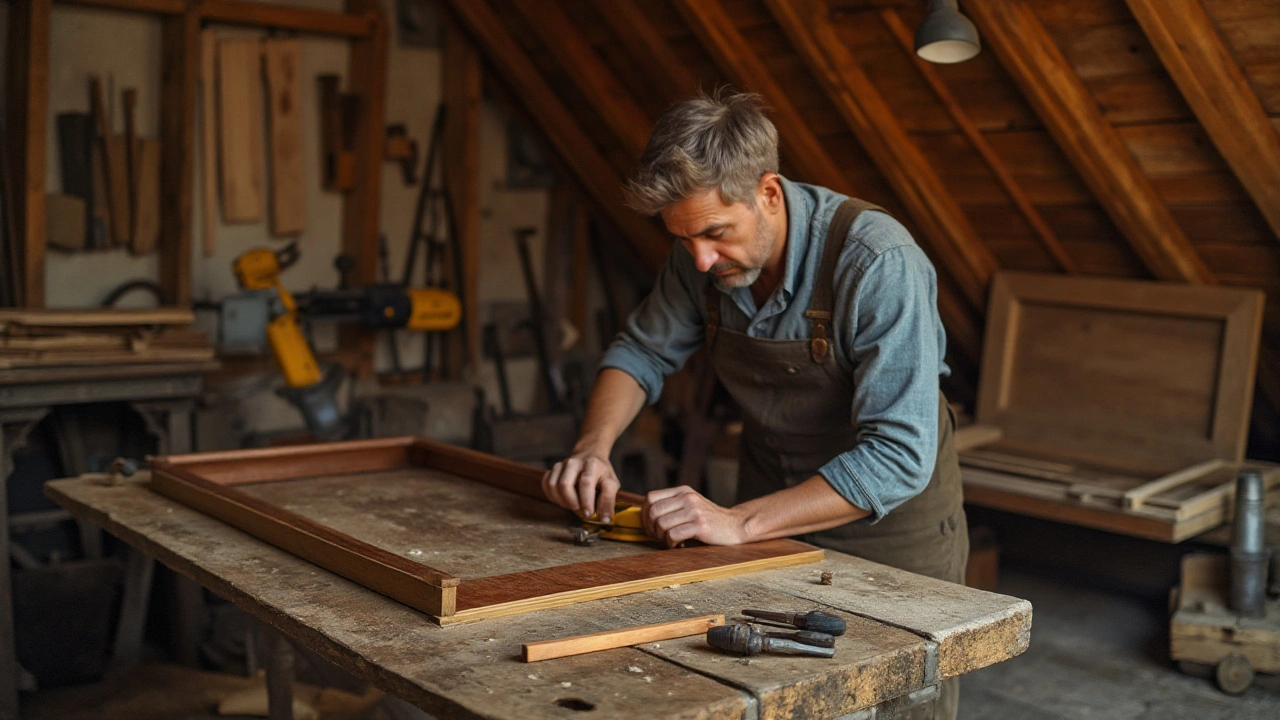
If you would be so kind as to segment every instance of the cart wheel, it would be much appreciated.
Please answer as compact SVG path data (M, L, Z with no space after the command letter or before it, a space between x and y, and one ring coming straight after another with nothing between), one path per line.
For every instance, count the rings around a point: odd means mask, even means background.
M1248 659L1239 654L1232 653L1220 660L1216 667L1215 676L1219 689L1230 695L1241 695L1251 686L1254 676L1254 671Z

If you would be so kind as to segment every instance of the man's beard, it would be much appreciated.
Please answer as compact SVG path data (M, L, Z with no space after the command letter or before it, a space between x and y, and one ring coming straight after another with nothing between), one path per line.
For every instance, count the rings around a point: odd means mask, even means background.
M750 287L759 277L772 249L772 241L769 235L769 230L763 214L757 206L756 213L756 230L748 257L749 265L741 264L726 260L716 263L709 269L716 287L722 291L728 292L733 289ZM733 269L740 271L722 277L716 274Z

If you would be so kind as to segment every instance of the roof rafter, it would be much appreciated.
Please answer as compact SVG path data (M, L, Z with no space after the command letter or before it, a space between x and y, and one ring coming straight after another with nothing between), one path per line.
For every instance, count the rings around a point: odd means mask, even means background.
M485 0L444 0L460 23L484 50L490 65L524 107L526 112L575 178L581 188L590 195L610 221L627 239L645 264L652 269L660 268L666 259L672 243L653 223L625 207L622 196L621 178L589 139L537 70L535 65L511 36Z
M646 145L651 128L647 116L607 67L557 3L544 0L515 0L514 5L545 47L583 92L630 157L638 158Z
M633 0L616 0L602 15L633 59L655 70L664 88L666 99L682 98L693 94L698 88L698 80L671 52L665 40Z
M1070 274L1078 273L1078 267L1007 167L968 114L949 90L934 65L920 58L914 51L912 35L895 10L891 6L881 12L882 20L910 57L935 94L945 107L958 127L985 162L1010 199L1022 214L1045 249L1063 271Z
M1150 272L1157 278L1195 283L1214 283L1214 278L1110 123L1104 118L1082 81L1029 7L1023 0L986 0L965 6L986 40L1060 146Z
M852 185L830 157L761 60L754 53L718 0L672 0L724 73L742 89L760 93L773 111L774 119L783 138L783 148L790 151L790 158L808 180L848 195L853 195Z
M1214 144L1252 198L1276 237L1280 240L1280 139L1259 99L1199 0L1125 0L1166 68Z
M964 212L897 119L885 100L832 28L825 0L766 0L769 9L845 121L897 194L939 258L943 260L967 299L978 310L985 308L991 279L999 264L977 235Z

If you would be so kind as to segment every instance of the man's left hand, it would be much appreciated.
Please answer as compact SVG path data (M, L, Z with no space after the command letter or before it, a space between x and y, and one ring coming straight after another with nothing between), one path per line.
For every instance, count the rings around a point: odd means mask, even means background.
M712 545L737 545L748 541L744 520L734 509L721 507L691 488L684 485L652 491L647 495L643 508L642 519L646 530L651 536L660 538L671 548L687 540L697 540Z

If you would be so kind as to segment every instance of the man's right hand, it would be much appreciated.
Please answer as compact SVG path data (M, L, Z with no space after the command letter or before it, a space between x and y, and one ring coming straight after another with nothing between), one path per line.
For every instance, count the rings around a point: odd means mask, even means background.
M578 511L585 517L589 518L599 509L601 514L600 521L606 524L610 521L620 483L608 459L607 454L596 451L580 451L556 464L543 476L542 485L544 493L549 500L568 509Z

